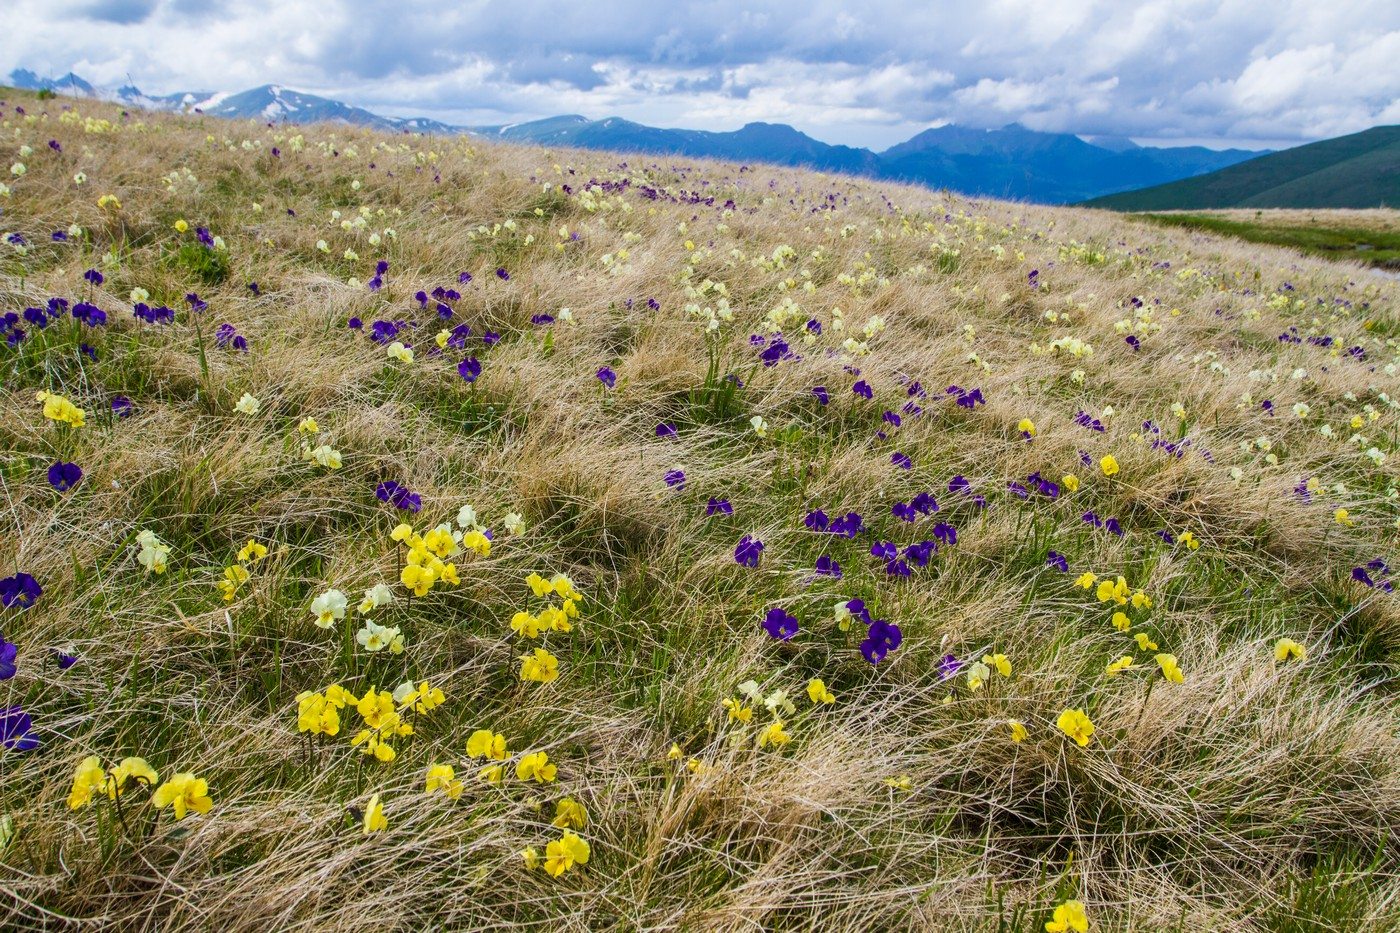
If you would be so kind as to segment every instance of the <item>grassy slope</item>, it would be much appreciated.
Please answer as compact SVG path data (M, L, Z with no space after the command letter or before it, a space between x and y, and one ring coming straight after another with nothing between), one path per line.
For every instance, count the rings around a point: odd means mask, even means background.
M0 860L0 922L9 927L386 930L430 927L968 929L1039 930L1063 897L1082 899L1098 929L1388 929L1400 922L1396 853L1384 845L1400 817L1400 742L1393 680L1400 629L1394 598L1350 580L1353 565L1392 552L1396 473L1361 452L1395 450L1395 286L1282 252L1122 223L1100 213L952 199L910 188L761 168L530 150L466 141L138 115L5 93L6 146L33 148L0 217L31 249L4 248L0 301L16 312L54 296L89 297L110 315L100 330L61 320L5 352L0 434L6 521L0 564L35 575L45 592L35 607L0 615L20 668L0 693L33 714L43 746L0 755L0 808L16 829ZM296 731L298 691L395 684L427 677L447 695L385 766L350 748L356 713L313 753ZM373 492L387 478L422 493L421 531L472 504L497 537L489 558L459 557L462 584L405 599L391 510ZM105 802L74 812L64 804L75 766L87 754L207 777L214 810L178 823L131 791L120 823ZM538 606L524 578L566 571L587 597L573 631L546 636L563 672L553 684L521 683L511 614ZM1172 685L1075 577L1085 570L1124 577L1154 599L1131 623L1179 659L1186 682ZM506 734L512 755L545 749L560 768L556 784L479 783L464 744L483 725ZM589 807L590 863L556 880L526 869L518 852L559 837L548 821L566 793ZM469 387L431 339L440 322L411 296L472 272L457 307L484 375ZM755 749L764 709L745 728L728 725L721 703L749 678L796 698L786 748ZM904 644L874 667L833 621L832 605L855 595L904 629ZM868 557L872 541L929 539L934 521L955 525L959 541L901 582ZM407 635L401 657L355 645L357 596L382 581L399 597L374 617ZM801 305L784 326L801 358L762 368L749 342L786 297ZM939 675L944 654L972 660L1004 651L1015 670L978 691ZM405 321L418 357L405 365L345 324L350 317ZM210 285L193 271L206 254L171 229L180 217L223 238L229 275ZM870 529L852 542L807 532L801 519L814 507L862 512ZM271 549L228 605L214 586L249 537ZM335 472L302 462L295 427L309 415L345 460ZM1077 492L1023 501L1005 490L1032 471L1080 476ZM35 391L62 391L90 413L78 431L42 419ZM429 763L451 763L468 782L461 801L422 796ZM718 307L708 279L725 285L735 318L709 340L686 304ZM147 528L172 546L166 574L143 573L133 540ZM323 631L309 603L332 585L350 594L350 617ZM135 321L127 294L138 286L179 313L168 327ZM1082 749L1054 726L1063 708L1085 708L1098 730ZM365 837L344 813L380 793L388 830ZM771 604L798 615L802 632L780 644L758 624ZM928 489L942 509L911 529L890 508ZM84 482L61 495L43 477L55 458L80 463ZM1142 438L1146 419L1193 442L1178 459ZM857 360L840 348L878 315L889 325ZM980 386L989 402L971 413L946 401L946 385ZM766 542L758 568L738 567L731 553L743 533ZM1276 664L1272 646L1283 635L1308 645L1305 663ZM1091 357L1032 352L1065 335L1093 344ZM219 322L248 336L246 356L208 340ZM946 487L957 473L988 498L985 512ZM1112 480L1081 464L1080 451L1122 462ZM1087 510L1122 521L1121 539L1081 521ZM838 557L845 579L812 578L820 554ZM837 698L814 709L804 691L819 675ZM1195 533L1200 550L1165 545L1161 530ZM705 518L709 497L730 498L734 516ZM1111 679L1104 665L1126 653L1140 667ZM1101 435L1072 421L1114 408ZM378 258L391 264L380 292L364 287ZM118 393L137 405L127 420L105 415ZM852 394L851 364L875 390L870 402ZM696 773L666 757L672 742L701 763ZM1287 327L1336 344L1279 343ZM211 307L193 317L182 299L193 288ZM606 363L620 376L610 393L592 375ZM1293 490L1307 476L1324 484L1306 503ZM49 661L52 648L80 655L66 672ZM83 235L60 245L48 233L77 223ZM568 306L576 323L530 324ZM257 415L234 409L245 391L262 400ZM1068 576L1045 566L1051 548L1068 558ZM809 344L796 339L810 317L824 326ZM524 534L504 531L508 511L524 514ZM1023 720L1029 737L1013 744L1006 720ZM913 401L896 432L881 418ZM631 185L584 194L590 179Z
M1215 213L1182 213L1142 214L1134 216L1153 223L1237 237L1249 242L1289 247L1308 253L1329 258L1355 261L1383 268L1400 269L1400 232L1380 227L1349 223L1342 219L1309 217L1305 219L1292 215L1276 216L1275 212L1251 216L1247 213L1226 217ZM1376 212L1394 217L1394 212ZM1354 212L1343 212L1353 218Z
M1132 211L1198 210L1243 207L1270 208L1364 208L1400 205L1400 127L1386 126L1273 153L1197 177L1086 201L1086 206Z

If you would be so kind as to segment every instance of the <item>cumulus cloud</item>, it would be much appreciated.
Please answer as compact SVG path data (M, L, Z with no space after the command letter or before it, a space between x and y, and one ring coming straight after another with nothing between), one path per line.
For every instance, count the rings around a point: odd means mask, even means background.
M0 37L0 65L59 74L71 68L99 84L124 82L127 74L150 92L233 89L274 82L399 114L421 114L461 122L506 122L573 111L594 117L616 115L660 125L732 128L751 120L785 121L830 141L879 147L941 122L993 127L1015 121L1037 129L1151 139L1279 144L1337 135L1396 118L1400 104L1400 6L1389 0L1328 4L1305 0L991 0L978 4L932 4L918 0L674 0L619 0L589 4L528 0L318 0L8 0L7 29Z

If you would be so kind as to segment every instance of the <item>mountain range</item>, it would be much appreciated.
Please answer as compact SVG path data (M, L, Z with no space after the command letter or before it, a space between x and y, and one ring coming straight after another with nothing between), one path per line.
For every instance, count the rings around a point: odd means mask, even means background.
M1016 124L990 130L947 125L927 130L882 152L825 143L784 124L750 123L735 131L722 132L654 127L615 117L595 120L573 114L502 126L456 126L429 119L387 117L342 102L269 84L240 92L186 92L151 97L132 85L103 91L71 72L59 78L42 78L31 71L15 70L9 74L9 84L22 88L114 100L136 107L158 110L194 110L214 116L278 123L339 122L393 131L472 135L525 143L781 164L915 183L971 195L1017 199L1046 203L1071 203L1198 176L1261 156L1263 152L1235 149L1219 151L1202 147L1148 148L1120 138L1086 139L1072 134L1039 132Z
M1235 208L1365 208L1400 205L1400 126L1378 126L1361 132L1291 148L1196 177L1090 200L1086 205L1127 211L1188 210Z

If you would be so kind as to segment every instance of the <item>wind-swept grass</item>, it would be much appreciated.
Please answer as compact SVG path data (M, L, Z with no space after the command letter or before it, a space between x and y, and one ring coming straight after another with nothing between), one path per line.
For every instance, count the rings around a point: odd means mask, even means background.
M43 595L0 612L0 631L18 654L0 697L31 716L38 748L0 751L0 917L14 929L904 929L1041 930L1072 900L1099 930L1387 930L1399 926L1400 741L1395 686L1400 614L1387 582L1397 521L1395 283L1280 251L1080 210L1031 207L781 169L499 146L484 142L155 115L7 92L0 120L14 173L1 206L0 306L25 333L0 351L1 574L32 574ZM299 732L299 698L337 683L357 695L427 681L444 702L415 714L387 764L351 745L363 716L347 704L336 736ZM212 808L178 819L142 786L70 808L75 771L88 755L206 779ZM465 532L451 583L410 598L398 522ZM564 601L531 592L529 574L566 574L581 594L571 629L522 638L511 619ZM584 804L589 860L553 877L521 856L562 839L562 798ZM903 641L874 665L860 651L866 624L840 625L836 608L857 597ZM504 781L482 780L467 741L480 728L505 736ZM558 680L522 681L520 658L542 644L559 660ZM45 417L37 391L60 393L87 414L81 429ZM356 640L366 618L400 632L402 654ZM548 784L517 777L522 756L543 750L559 772ZM811 530L807 515L863 516L854 538ZM1083 748L1056 725L1065 709L1082 709L1096 730ZM462 794L424 793L430 765L451 765ZM777 640L762 625L770 607L798 618L798 634ZM391 480L421 498L417 514L375 496ZM162 574L142 565L142 531L169 548ZM53 462L78 464L82 481L61 492L46 477ZM71 302L41 328L23 314L55 296ZM1096 583L1122 576L1136 603L1100 599ZM344 617L316 624L331 588L349 597ZM879 541L897 545L909 576L871 554ZM380 583L394 601L361 614L360 595ZM764 542L755 567L734 560L744 535ZM907 521L894 511L923 492L938 503ZM78 300L106 311L101 327L71 317ZM135 303L174 310L168 324L139 320ZM957 406L947 387L980 389L986 404ZM238 565L250 572L226 602L218 585ZM1275 660L1280 638L1299 642L1306 657ZM777 719L790 741L759 747ZM923 568L906 548L938 541ZM839 562L842 578L816 574L821 557ZM835 702L809 699L817 677Z

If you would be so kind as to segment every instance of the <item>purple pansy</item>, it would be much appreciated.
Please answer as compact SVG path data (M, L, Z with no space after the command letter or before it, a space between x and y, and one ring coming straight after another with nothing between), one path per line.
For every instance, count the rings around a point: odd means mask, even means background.
M779 607L771 607L766 612L763 623L764 628L772 638L785 641L790 639L799 631L798 619Z

